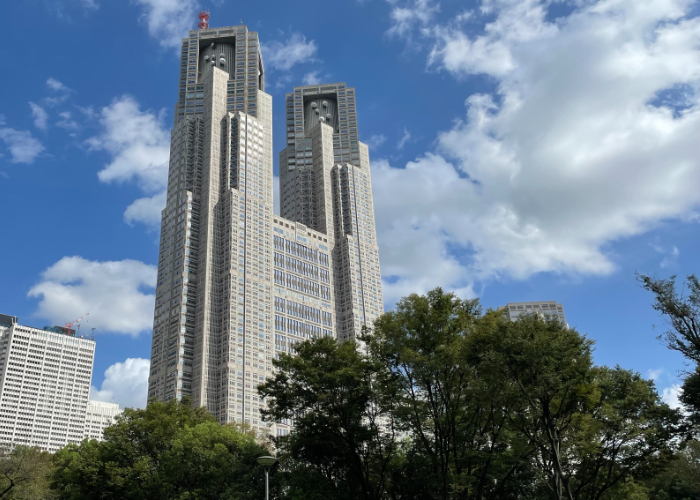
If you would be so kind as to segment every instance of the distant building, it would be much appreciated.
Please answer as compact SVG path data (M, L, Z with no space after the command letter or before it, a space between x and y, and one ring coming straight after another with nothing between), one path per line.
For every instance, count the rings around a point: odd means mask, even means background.
M106 420L91 416L95 426L86 428L86 418L90 404L89 397L95 350L95 341L85 337L77 337L71 329L67 335L60 327L40 329L19 325L17 317L0 314L0 444L12 446L19 445L38 447L46 451L54 452L70 443L79 443L86 437L100 433L96 426Z
M525 302L509 303L504 306L499 306L498 310L503 312L509 320L514 321L524 315L537 314L546 319L557 319L568 327L564 312L563 305L554 301L541 301L539 302Z
M104 430L115 422L115 418L123 412L117 403L112 403L90 400L87 407L85 423L85 430L84 434L87 439L102 441L104 436Z

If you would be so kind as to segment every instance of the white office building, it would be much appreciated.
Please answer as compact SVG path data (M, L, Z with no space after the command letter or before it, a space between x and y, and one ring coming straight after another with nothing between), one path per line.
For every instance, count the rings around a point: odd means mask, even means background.
M75 330L68 331L59 327L40 329L19 325L16 317L0 314L0 443L8 446L23 445L41 448L46 451L54 452L70 443L79 443L86 437L101 439L101 429L110 424L107 413L116 413L112 406L110 410L96 410L102 403L89 402L89 396L95 350L95 340L75 336ZM91 414L99 413L106 418L91 416L91 426L85 425L89 408L95 408Z
M555 301L539 301L537 302L523 302L509 303L504 306L499 306L498 310L503 312L509 320L514 321L525 315L536 314L545 319L557 319L563 324L568 326L562 304Z
M113 403L90 400L87 406L84 436L89 439L93 440L102 441L104 437L104 430L115 422L116 417L123 412L118 403Z

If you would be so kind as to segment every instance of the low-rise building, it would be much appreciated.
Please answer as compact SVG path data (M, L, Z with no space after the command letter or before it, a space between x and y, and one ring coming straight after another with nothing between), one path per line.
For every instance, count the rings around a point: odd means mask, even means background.
M537 314L546 319L557 319L562 323L568 327L562 304L555 301L536 301L534 302L523 302L509 303L504 306L499 306L498 310L503 312L509 320L514 321L525 315Z

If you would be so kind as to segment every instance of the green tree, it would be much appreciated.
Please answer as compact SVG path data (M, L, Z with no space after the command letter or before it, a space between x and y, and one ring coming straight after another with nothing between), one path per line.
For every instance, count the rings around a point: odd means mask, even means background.
M295 428L290 435L279 439L277 445L285 458L281 468L287 470L287 481L285 490L290 498L379 499L385 497L390 464L395 454L394 425L389 411L393 403L390 398L385 398L377 388L385 383L381 366L359 353L354 342L337 343L333 338L324 337L298 344L296 355L283 354L274 363L277 369L275 377L258 387L260 395L268 400L268 408L262 414L267 421L291 420Z
M257 457L270 452L255 441L254 437L233 426L219 424L204 408L192 409L189 401L172 401L165 403L153 402L144 410L127 409L114 425L106 429L104 442L85 441L79 445L70 445L56 453L57 470L54 476L53 487L61 499L72 500L206 500L258 498L261 493L262 473L256 462Z
M694 275L687 275L685 285L688 295L680 295L677 290L675 275L667 279L658 279L638 273L637 278L643 288L651 292L654 296L653 308L661 313L668 321L671 328L658 337L663 340L670 349L678 351L695 364L695 370L687 375L683 384L683 391L679 399L692 415L692 420L700 427L700 280Z
M689 359L700 364L700 282L695 275L687 276L685 284L688 290L688 295L680 295L676 289L676 275L666 279L656 279L647 275L637 274L637 278L643 288L653 293L654 297L653 308L661 313L669 322L671 326L662 336L669 348L680 352Z
M5 448L0 451L0 500L44 500L50 498L50 480L53 469L53 462L51 454L43 452L36 448L24 446L17 446L13 449Z
M661 402L652 383L644 380L637 374L625 370L594 367L592 361L592 342L574 330L566 327L557 321L545 321L533 315L511 322L500 318L478 348L495 369L500 369L520 395L521 405L512 409L510 418L513 425L537 450L533 463L555 500L582 500L619 499L638 490L630 485L663 467L671 457L678 439L683 437L685 428L680 414Z
M675 459L660 473L645 482L647 488L649 500L694 500L700 498L700 441L694 440L687 443L686 447L676 455Z
M473 356L472 336L488 319L482 319L478 300L462 300L438 288L423 296L414 294L400 300L395 310L382 315L375 323L372 334L366 336L372 355L382 363L391 375L391 384L383 386L384 390L393 391L397 401L394 412L398 426L409 438L409 445L402 464L405 479L393 482L399 489L421 491L415 498L470 499L519 497L523 484L521 478L528 468L527 458L534 448L510 433L508 426L509 407L516 401L503 384L504 380L499 372L484 370L480 360ZM406 499L410 492L404 491L401 496Z

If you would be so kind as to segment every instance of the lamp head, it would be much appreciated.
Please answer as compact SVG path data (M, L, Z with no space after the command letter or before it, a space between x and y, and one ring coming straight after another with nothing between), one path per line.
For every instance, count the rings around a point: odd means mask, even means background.
M270 456L262 456L257 459L257 460L260 465L267 467L269 467L273 465L277 462L277 458Z

